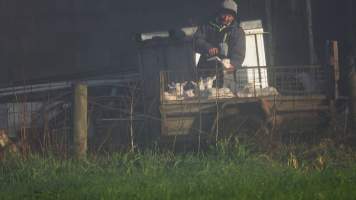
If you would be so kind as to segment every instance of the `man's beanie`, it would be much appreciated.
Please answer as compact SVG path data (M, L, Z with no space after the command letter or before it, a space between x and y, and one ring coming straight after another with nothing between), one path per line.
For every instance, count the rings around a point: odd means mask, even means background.
M233 11L234 14L237 15L237 7L238 9L236 2L235 4L234 0L224 0L222 4L222 9L225 10Z

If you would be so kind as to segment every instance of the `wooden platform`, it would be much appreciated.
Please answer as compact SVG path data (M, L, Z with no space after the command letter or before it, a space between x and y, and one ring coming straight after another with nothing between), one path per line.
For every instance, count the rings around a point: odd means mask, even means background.
M326 96L318 95L311 96L274 96L251 98L238 98L206 99L194 99L177 101L173 101L162 103L160 107L161 119L161 134L166 136L185 135L201 133L203 134L207 134L213 130L213 123L216 123L216 119L221 119L225 116L231 116L237 118L242 118L252 116L259 118L262 120L267 120L273 115L279 116L282 115L299 115L311 113L329 112L330 104Z

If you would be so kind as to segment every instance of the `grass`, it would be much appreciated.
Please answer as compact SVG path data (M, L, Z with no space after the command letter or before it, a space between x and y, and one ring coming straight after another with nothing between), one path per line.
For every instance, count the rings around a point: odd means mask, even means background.
M356 198L356 163L351 159L347 159L347 164L339 165L340 160L326 159L328 163L321 167L310 161L297 165L290 164L293 159L298 159L302 154L285 153L278 158L271 159L270 155L250 153L247 147L242 145L231 147L223 144L207 153L176 155L170 152L159 153L150 151L138 153L119 153L103 156L90 156L87 161L64 160L51 156L42 157L38 155L32 155L25 158L9 158L1 162L0 171L0 199L137 199L257 199L351 199ZM336 158L341 155L336 153Z

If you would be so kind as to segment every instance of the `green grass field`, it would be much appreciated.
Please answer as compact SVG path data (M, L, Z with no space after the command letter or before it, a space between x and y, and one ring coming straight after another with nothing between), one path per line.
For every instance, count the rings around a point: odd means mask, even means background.
M145 152L141 153L126 153L103 156L89 156L87 161L64 160L51 156L44 157L32 155L25 159L15 158L8 158L1 162L0 173L0 199L126 199L143 199L147 200L160 199L296 199L356 199L356 163L353 159L353 154L345 153L340 154L330 151L315 157L316 158L302 161L302 154L283 153L277 159L265 154L249 153L248 147L240 146L233 149L218 148L210 152L183 154ZM342 159L343 155L349 158Z

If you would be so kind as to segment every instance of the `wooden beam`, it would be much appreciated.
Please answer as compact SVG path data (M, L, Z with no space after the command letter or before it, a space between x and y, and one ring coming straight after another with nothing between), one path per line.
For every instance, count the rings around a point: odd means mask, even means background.
M314 43L313 23L312 10L312 5L311 0L306 0L306 7L307 27L308 35L309 53L309 60L310 64L316 64L316 59Z
M273 25L272 8L272 4L271 0L266 0L265 3L265 8L266 16L267 20L266 20L268 36L268 63L269 61L268 65L273 66L275 65L274 50L273 30Z

